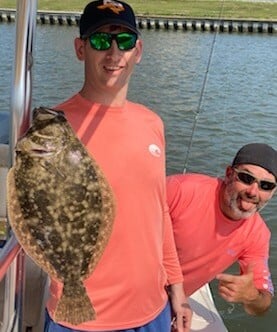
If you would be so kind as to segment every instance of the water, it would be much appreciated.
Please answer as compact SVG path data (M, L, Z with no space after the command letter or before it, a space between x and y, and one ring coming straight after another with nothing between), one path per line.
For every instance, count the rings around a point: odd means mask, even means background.
M186 171L204 172L211 175L223 176L225 167L231 160L239 147L249 142L266 142L277 148L277 39L276 35L260 34L217 34L214 44L215 35L209 32L157 31L144 30L143 35L145 52L141 63L136 68L130 85L129 98L133 100L147 105L158 113L164 119L167 139L167 170L168 174ZM33 98L33 106L52 106L68 97L82 87L83 67L75 57L72 40L77 34L77 28L64 26L39 26L37 30L35 52ZM217 296L216 283L212 283L212 288L218 308L230 332L256 332L260 331L275 332L277 324L277 305L274 301L271 311L264 318L254 318L246 315L240 305L232 305L225 302ZM13 44L15 29L15 24L0 24L0 111L9 111L13 60ZM275 196L263 213L272 232L271 258L270 263L274 284L277 290L277 226L276 222L277 200ZM201 93L207 68L208 73L202 100ZM207 67L213 43L214 47L210 68ZM0 122L0 138L5 128ZM235 265L231 270L238 271Z

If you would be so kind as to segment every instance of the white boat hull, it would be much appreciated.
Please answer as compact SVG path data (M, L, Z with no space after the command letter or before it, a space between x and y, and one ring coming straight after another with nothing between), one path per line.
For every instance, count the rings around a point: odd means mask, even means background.
M222 319L215 306L211 292L208 283L201 288L189 297L189 302L193 312L191 332L201 331L202 332L226 332L228 331L224 324Z

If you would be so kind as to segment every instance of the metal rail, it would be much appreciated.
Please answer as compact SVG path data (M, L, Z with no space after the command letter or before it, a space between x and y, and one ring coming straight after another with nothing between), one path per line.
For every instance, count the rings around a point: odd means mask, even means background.
M37 0L17 0L16 23L16 32L15 55L13 73L13 80L11 94L10 123L11 123L9 144L10 152L7 167L12 165L14 161L14 148L18 138L25 132L30 123L30 116L32 93L32 84L33 46L35 33L36 23ZM5 298L3 312L4 312L2 326L0 326L0 331L7 332L11 331L16 332L22 332L22 310L24 287L24 254L13 235L10 236L4 247L0 251L0 281L5 282ZM7 311L5 306L9 306ZM8 312L8 318L6 314Z
M28 127L30 122L30 115L32 91L32 77L33 55L33 47L36 24L36 18L37 0L17 0L17 14L16 19L17 23L16 28L16 45L15 54L14 75L14 79L12 88L11 111L12 119L11 124L11 130L10 143L11 151L13 151L15 145L18 137L24 133ZM11 153L12 161L13 163L13 153Z

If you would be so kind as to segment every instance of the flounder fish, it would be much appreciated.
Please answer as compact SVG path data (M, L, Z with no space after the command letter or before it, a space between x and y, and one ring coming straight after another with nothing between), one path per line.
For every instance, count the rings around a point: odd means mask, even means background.
M63 292L54 314L54 320L68 322L75 325L94 319L96 314L84 287L83 282L94 270L105 248L111 233L115 212L115 201L111 188L100 168L77 137L61 111L41 107L34 109L32 124L24 136L17 141L16 148L16 158L13 167L9 170L7 180L7 205L10 224L19 242L28 255L51 277L63 282Z

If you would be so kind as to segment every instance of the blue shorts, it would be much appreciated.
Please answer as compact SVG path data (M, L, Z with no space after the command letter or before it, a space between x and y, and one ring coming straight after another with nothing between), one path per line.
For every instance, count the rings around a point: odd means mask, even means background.
M140 327L133 328L129 329L120 330L104 331L97 331L100 332L167 332L171 331L171 316L170 307L169 303L168 303L161 313L152 321L147 324ZM85 332L83 331L68 328L58 324L53 321L50 317L47 311L46 312L46 318L45 323L44 332ZM89 332L95 332L93 331L86 331Z

